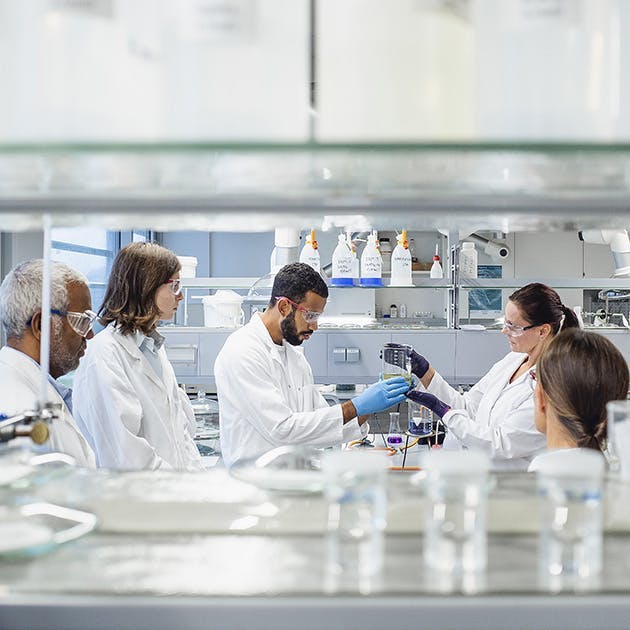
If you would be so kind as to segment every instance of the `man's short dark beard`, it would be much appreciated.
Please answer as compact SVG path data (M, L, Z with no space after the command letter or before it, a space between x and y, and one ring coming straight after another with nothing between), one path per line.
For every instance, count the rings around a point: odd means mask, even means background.
M281 321L281 329L284 339L290 344L294 346L298 346L302 344L304 340L298 335L295 323L295 308L290 314Z

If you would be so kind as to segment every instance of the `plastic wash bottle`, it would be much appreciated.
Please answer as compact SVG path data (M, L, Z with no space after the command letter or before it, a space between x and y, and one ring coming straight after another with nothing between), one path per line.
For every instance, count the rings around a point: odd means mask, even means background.
M376 232L372 232L368 237L367 243L363 251L361 258L361 275L360 282L361 286L376 287L382 286L382 260L378 245Z
M407 231L403 229L401 234L397 236L398 243L392 254L391 263L391 286L412 286L412 269L411 254L409 250L409 244L407 238Z
M332 256L332 270L331 285L336 286L344 286L348 287L353 285L353 257L344 234L338 234L338 244L335 249Z
M353 285L359 285L360 271L360 264L355 245L354 241L352 239L351 234L348 230L346 237L347 239L347 243L353 258L352 267L352 271Z
M315 235L315 230L311 229L309 235L307 235L305 244L300 253L299 262L307 264L317 271L320 272L320 255L318 250L318 246Z
M477 278L477 252L474 243L470 242L463 242L459 259L460 277L467 278Z
M442 267L440 263L440 258L438 253L440 245L436 244L435 249L435 253L433 257L433 264L430 271L430 278L435 279L439 279L443 278L443 271Z

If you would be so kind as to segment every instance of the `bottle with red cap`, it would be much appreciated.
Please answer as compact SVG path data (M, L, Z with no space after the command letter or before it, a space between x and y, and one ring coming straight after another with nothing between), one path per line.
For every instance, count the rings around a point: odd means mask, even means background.
M430 271L430 278L435 279L439 279L443 278L443 271L442 267L440 263L440 257L438 253L439 249L439 244L436 243L435 249L435 253L433 257L433 264Z

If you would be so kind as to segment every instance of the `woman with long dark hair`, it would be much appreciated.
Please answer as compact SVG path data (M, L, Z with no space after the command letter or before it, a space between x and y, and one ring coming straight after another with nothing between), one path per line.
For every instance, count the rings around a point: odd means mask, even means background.
M503 330L510 347L510 353L494 365L486 375L467 392L461 394L447 383L434 369L424 357L414 351L412 355L412 371L420 380L419 388L407 393L409 399L430 409L442 419L449 431L443 444L445 448L471 448L483 450L491 457L495 468L526 470L533 456L545 449L545 436L535 428L532 391L529 382L529 371L536 368L537 361L546 343L562 329L579 327L577 317L571 309L563 305L556 291L542 283L531 283L512 293L506 306Z

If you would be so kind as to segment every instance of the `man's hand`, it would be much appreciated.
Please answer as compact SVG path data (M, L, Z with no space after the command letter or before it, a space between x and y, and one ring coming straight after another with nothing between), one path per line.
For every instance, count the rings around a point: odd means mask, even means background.
M378 381L367 388L364 392L352 399L352 402L356 410L358 416L380 412L404 401L405 395L409 390L409 382L400 376L383 381Z
M415 390L409 392L405 395L408 399L417 404L425 407L429 409L441 419L451 408L432 394Z

